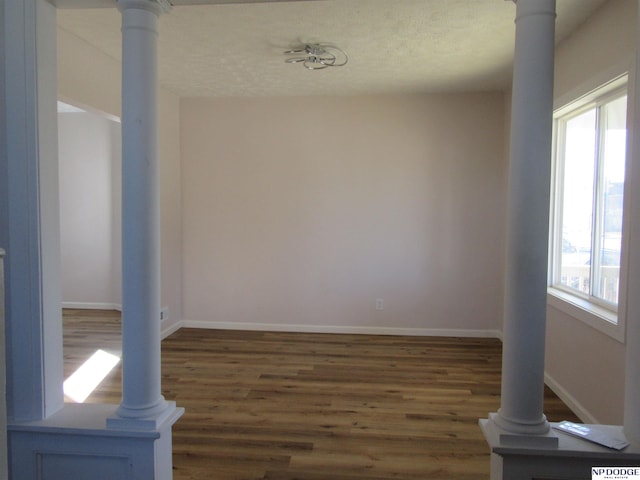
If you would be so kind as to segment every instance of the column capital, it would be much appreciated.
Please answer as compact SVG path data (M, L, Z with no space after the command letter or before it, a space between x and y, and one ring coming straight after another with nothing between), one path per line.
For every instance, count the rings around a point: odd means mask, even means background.
M135 9L141 9L153 12L158 16L163 13L168 13L171 11L172 7L171 3L167 0L116 0L118 9L122 12L122 11L130 8Z

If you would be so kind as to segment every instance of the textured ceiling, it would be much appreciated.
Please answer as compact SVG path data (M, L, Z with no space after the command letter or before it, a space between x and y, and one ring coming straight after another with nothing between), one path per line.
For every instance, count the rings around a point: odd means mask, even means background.
M176 6L160 19L159 66L161 84L178 95L189 97L231 96L335 95L412 92L472 91L501 89L509 84L514 40L515 3L502 0L319 0L298 2ZM61 28L87 41L115 59L120 59L120 15L115 8L97 9L58 9L58 23ZM324 42L336 44L349 54L349 63L344 67L310 72L298 64L285 64L283 51L304 42ZM562 39L588 18L605 0L557 0L557 40Z

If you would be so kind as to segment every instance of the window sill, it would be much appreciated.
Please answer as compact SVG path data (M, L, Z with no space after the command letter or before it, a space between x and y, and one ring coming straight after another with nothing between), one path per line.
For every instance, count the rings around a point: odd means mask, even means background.
M564 291L550 287L548 288L547 303L548 305L572 317L577 319L599 331L624 344L624 328L618 321L618 316L616 312L610 310Z

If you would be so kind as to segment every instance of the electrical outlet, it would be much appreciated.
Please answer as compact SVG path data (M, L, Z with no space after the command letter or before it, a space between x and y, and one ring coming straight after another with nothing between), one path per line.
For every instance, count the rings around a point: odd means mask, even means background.
M375 308L377 310L384 310L384 301L382 298L378 298L376 299Z
M169 308L167 307L165 307L161 309L160 315L160 319L161 321L165 321L169 319Z

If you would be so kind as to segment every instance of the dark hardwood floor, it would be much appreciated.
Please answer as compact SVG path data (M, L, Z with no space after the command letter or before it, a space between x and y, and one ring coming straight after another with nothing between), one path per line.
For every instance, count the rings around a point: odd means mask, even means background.
M489 479L489 451L477 423L499 407L501 356L501 343L494 339L308 334L181 329L162 342L162 370L163 394L187 410L173 429L174 479L259 480L344 480ZM119 322L118 312L65 311L65 372L72 371L97 348L118 348ZM120 372L117 368L89 398L89 402L120 403ZM579 420L549 389L545 391L545 413L550 420Z

